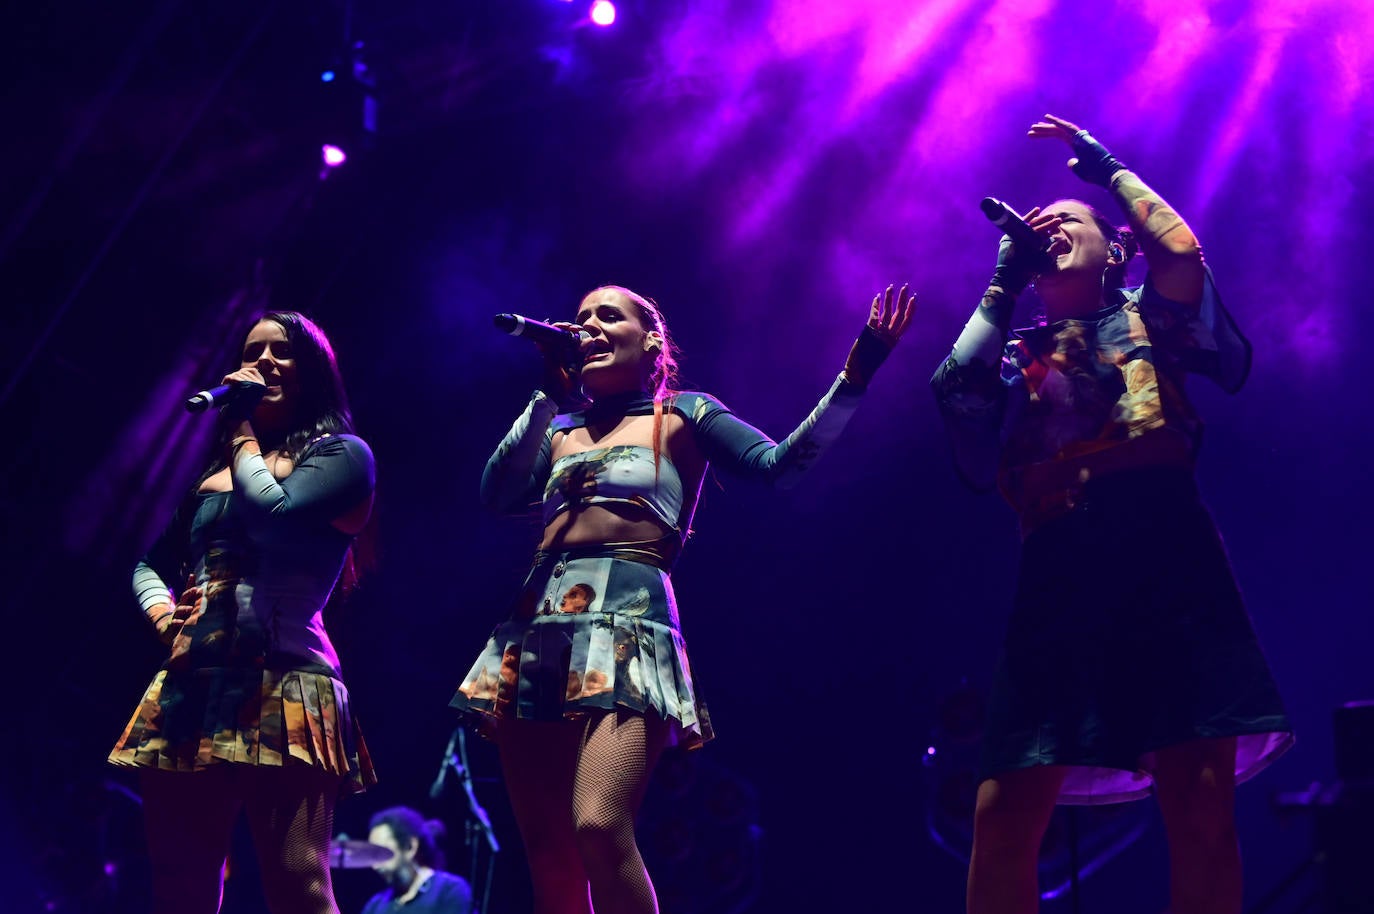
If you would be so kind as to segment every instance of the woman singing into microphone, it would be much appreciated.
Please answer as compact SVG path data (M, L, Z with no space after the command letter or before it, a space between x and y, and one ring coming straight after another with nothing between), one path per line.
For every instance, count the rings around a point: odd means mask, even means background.
M338 792L361 790L375 780L321 614L342 574L351 568L351 545L370 515L374 478L373 456L354 428L330 342L314 323L296 312L269 312L251 326L243 345L240 365L223 382L264 385L261 399L233 400L221 412L221 434L214 456L169 526L133 572L134 589L142 609L170 652L108 758L112 763L139 768L156 914L213 914L220 909L223 869L236 819L244 812L256 843L266 900L274 914L337 914L327 858Z
M546 350L548 378L491 457L481 483L482 500L493 509L521 513L538 504L544 524L541 542L510 619L499 625L451 703L476 718L498 744L508 791L526 848L538 914L647 914L658 910L654 889L636 846L633 822L655 762L667 744L698 746L713 735L692 678L669 573L687 535L709 462L752 478L787 484L808 468L843 429L880 364L908 327L915 299L904 289L875 297L867 324L838 378L806 420L780 444L742 421L710 394L674 390L675 350L656 304L625 288L607 285L584 296L575 323L586 332L573 373L562 369L556 351Z
M1156 795L1170 842L1172 914L1239 914L1242 872L1233 821L1233 785L1263 769L1292 743L1290 727L1219 538L1193 477L1202 424L1183 388L1187 373L1204 374L1232 393L1245 381L1250 348L1225 312L1193 231L1165 201L1083 129L1051 115L1030 127L1030 137L1062 140L1072 149L1074 173L1106 190L1125 215L1129 228L1119 229L1085 202L1067 198L1030 211L1027 219L1038 235L1033 247L1003 237L991 285L932 383L948 426L960 474L976 488L998 487L1019 516L1023 542L1015 600L988 714L968 883L968 910L974 914L1023 914L1037 908L1037 850L1056 803L1113 803ZM1010 333L1015 298L1032 280L1045 311L1041 323ZM1124 288L1127 263L1139 248L1149 268L1142 285Z

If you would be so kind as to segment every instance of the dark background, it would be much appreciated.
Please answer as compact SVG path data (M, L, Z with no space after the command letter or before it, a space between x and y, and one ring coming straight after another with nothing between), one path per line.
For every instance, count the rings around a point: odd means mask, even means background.
M973 3L629 0L610 30L588 26L582 1L52 2L7 13L0 199L0 464L11 724L0 840L12 910L137 911L145 905L135 778L102 762L161 657L129 594L128 572L198 468L208 418L184 416L179 401L221 377L254 312L266 304L309 312L334 340L360 429L379 457L379 566L330 621L382 784L340 805L338 830L362 838L371 812L400 802L447 822L452 869L469 875L463 794L426 795L456 721L445 705L524 573L537 532L529 522L484 515L475 500L480 469L538 378L534 349L490 329L495 311L565 319L588 288L618 282L658 299L684 353L684 383L710 391L776 438L790 432L832 380L877 288L908 281L920 292L920 313L841 442L794 492L710 480L676 579L694 665L721 738L688 760L671 759L645 810L645 844L668 911L959 910L964 864L927 833L937 783L957 814L967 748L944 731L977 731L949 698L986 684L1006 613L1016 552L1014 517L995 497L970 495L956 482L926 383L975 303L995 259L996 237L975 206L988 193L1024 208L1067 194L1110 205L1064 169L1065 148L1023 138L1046 110L1085 124L1187 216L1257 357L1249 386L1232 398L1198 380L1191 392L1210 425L1199 471L1300 737L1296 749L1238 793L1249 905L1259 904L1311 855L1310 818L1276 811L1274 795L1333 780L1332 708L1371 695L1366 403L1361 325L1369 300L1372 27L1367 3ZM1082 882L1082 911L1155 914L1167 905L1163 835L1151 804L1076 820L1085 859L1100 828L1141 836ZM489 911L528 910L527 878L490 746L471 739L468 760L500 841ZM225 910L258 911L250 856L236 853ZM353 913L379 884L368 870L337 873L341 909ZM325 176L318 151L327 140L348 149L349 161ZM1293 910L1317 885L1309 872L1272 909Z

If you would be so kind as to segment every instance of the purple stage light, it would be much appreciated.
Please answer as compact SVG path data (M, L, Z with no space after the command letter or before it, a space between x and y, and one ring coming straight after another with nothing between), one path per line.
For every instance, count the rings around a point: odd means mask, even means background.
M610 0L595 0L590 9L590 16L592 23L604 27L612 25L616 18L616 8Z
M322 82L332 82L336 77L334 70L326 70L321 73L320 78Z
M321 152L324 165L329 168L334 168L343 164L347 159L347 155L343 149L332 144L325 144L322 148Z

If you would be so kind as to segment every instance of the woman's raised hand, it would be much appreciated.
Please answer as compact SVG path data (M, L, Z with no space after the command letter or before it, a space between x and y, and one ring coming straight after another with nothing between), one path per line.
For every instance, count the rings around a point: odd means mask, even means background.
M1034 138L1055 138L1071 145L1074 135L1078 133L1081 128L1071 122L1046 113L1043 121L1039 121L1031 125L1027 135Z
M1068 165L1082 180L1110 189L1112 176L1126 167L1086 130L1073 123L1046 113L1044 120L1034 123L1027 132L1029 137L1058 139L1069 145L1075 155L1068 160Z
M894 300L894 286L890 285L883 291L874 296L866 326L876 333L890 347L895 345L910 324L916 301L916 294L904 284L897 292Z
M910 325L917 296L904 285L894 294L894 286L890 285L874 297L865 327L851 349L844 370L844 375L850 382L862 387L866 387L884 360Z

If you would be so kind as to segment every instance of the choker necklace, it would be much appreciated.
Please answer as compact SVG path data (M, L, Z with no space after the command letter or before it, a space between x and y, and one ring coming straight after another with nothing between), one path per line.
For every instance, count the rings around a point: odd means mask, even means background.
M596 398L585 411L586 416L591 419L613 415L630 414L639 414L643 411L652 412L654 398L641 390L635 390L606 395Z

